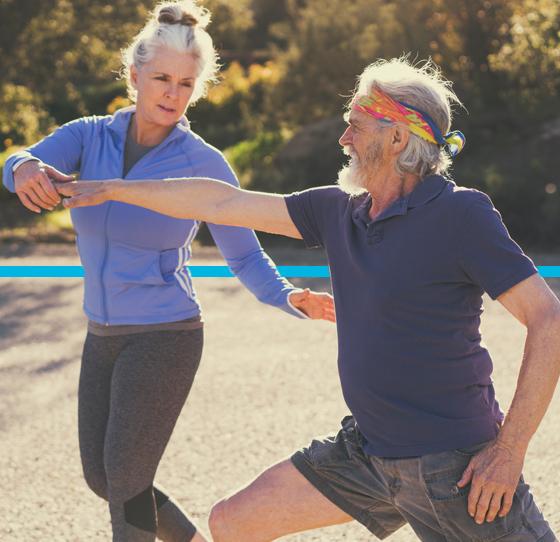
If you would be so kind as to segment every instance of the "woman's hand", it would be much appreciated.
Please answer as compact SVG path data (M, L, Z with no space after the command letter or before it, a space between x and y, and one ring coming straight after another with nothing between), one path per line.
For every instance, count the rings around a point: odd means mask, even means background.
M307 288L301 292L292 292L289 296L289 300L292 305L306 314L310 319L323 319L332 322L336 321L333 298L330 294L314 292Z
M64 207L69 208L97 205L105 202L109 200L112 193L112 189L116 187L118 181L79 181L68 183L55 183L55 187L59 194L67 197L63 201Z
M59 195L53 185L53 180L61 183L73 181L73 177L62 173L50 166L36 160L31 160L18 167L14 174L14 183L15 191L23 205L30 210L36 213L41 213L41 208L45 209L52 210L61 202Z

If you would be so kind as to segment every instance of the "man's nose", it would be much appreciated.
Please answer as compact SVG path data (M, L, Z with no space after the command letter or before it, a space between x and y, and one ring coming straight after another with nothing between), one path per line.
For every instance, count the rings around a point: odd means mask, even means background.
M344 147L345 146L352 144L351 128L352 127L348 126L341 136L339 140L339 144Z

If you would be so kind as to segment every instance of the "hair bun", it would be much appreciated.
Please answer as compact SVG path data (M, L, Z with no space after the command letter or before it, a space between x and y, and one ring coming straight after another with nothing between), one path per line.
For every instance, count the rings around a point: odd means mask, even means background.
M183 13L180 23L181 24L187 26L194 26L198 24L198 20L192 15L187 13Z
M198 20L194 16L189 13L185 12L181 10L180 13L172 6L165 6L159 11L157 19L159 23L172 25L176 24L180 24L186 26L195 26L198 24Z

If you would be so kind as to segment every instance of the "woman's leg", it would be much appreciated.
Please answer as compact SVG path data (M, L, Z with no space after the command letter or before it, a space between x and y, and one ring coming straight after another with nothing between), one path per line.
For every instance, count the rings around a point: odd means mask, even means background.
M100 337L88 333L84 347L79 388L79 431L80 449L84 476L89 487L101 498L108 500L107 483L104 462L104 449L110 401L111 383L115 362L127 344L130 336ZM185 540L187 530L192 529L191 524L183 510L160 488L154 487L154 499L157 510L157 537L163 541ZM184 389L184 395L188 394L188 389Z
M153 542L157 530L157 537L170 542L191 540L196 530L182 510L160 490L153 487L153 480L160 460L191 387L200 361L203 339L202 329L184 331L162 331L128 335L126 345L119 354L115 362L111 380L110 399L110 411L107 422L104 445L104 464L114 537L115 541Z
M125 343L125 339L121 336L115 337L101 337L88 333L83 350L78 393L78 425L80 453L84 477L90 489L100 497L107 500L107 484L103 456L106 430L109 413L111 380L114 364Z

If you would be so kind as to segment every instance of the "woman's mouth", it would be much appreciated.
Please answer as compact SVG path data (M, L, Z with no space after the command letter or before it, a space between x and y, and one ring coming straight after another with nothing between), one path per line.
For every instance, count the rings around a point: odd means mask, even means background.
M172 108L168 108L158 104L158 108L164 112L167 113L175 113L176 110Z

